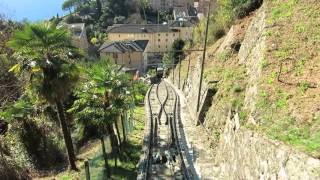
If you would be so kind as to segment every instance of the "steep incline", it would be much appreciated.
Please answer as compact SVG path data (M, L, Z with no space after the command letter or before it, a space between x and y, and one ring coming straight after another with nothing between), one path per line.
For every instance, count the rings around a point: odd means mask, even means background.
M316 157L320 157L320 100L319 90L320 64L319 54L320 46L320 2L315 0L288 0L284 1L277 0L273 1L265 1L262 7L251 15L237 22L230 28L229 33L209 48L204 72L205 82L201 95L203 114L193 116L194 123L198 117L203 118L203 125L209 134L202 144L207 144L206 148L210 148L215 162L215 167L212 167L212 177L207 175L209 180L215 177L219 179L266 179L270 178L283 179L320 179L320 161ZM186 58L182 65L181 69L190 69L188 78L183 80L184 86L184 95L191 114L195 114L195 106L199 75L199 61L200 55L193 53ZM187 58L191 58L191 67L187 68L188 64ZM185 78L188 73L184 72L182 77ZM177 66L175 74L177 75L179 66ZM191 138L197 135L187 134ZM179 78L175 78L176 85ZM172 76L167 79L172 80Z

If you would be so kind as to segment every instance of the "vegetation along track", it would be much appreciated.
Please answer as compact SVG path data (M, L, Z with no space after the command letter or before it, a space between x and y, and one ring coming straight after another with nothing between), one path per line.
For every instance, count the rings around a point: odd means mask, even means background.
M178 140L177 122L176 119L180 117L180 104L179 97L173 88L162 81L161 83L153 85L148 93L147 105L149 115L148 130L148 142L147 144L148 148L146 151L143 163L144 163L141 179L191 179L183 160L183 155Z

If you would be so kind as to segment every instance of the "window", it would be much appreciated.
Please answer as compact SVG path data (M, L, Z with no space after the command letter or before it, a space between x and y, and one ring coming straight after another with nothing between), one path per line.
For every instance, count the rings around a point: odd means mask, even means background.
M166 36L168 36L168 33L166 33Z
M158 48L160 49L161 47L159 44Z
M119 35L119 39L121 35L119 33L118 37Z
M160 32L158 35L159 36L161 36Z
M168 42L168 39L166 39L166 42Z
M175 36L175 33L173 33L173 36Z
M160 40L162 39L158 39L158 42L162 41Z
M117 53L113 53L113 58L116 59L118 58L118 54Z

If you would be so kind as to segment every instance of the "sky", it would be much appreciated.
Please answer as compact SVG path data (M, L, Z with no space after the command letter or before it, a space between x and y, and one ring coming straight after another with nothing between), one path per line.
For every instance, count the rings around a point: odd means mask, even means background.
M61 16L66 12L62 11L61 6L64 0L0 0L0 14L4 14L6 18L15 20L20 21L27 19L31 21L38 21L42 20L49 19L54 16L58 13L60 17Z

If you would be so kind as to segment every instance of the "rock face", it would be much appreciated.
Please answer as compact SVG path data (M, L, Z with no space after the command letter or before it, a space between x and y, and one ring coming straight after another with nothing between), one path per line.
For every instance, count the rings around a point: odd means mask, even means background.
M258 11L256 15L249 26L244 39L238 55L239 59L239 63L244 64L246 68L248 77L245 98L244 106L250 112L249 116L249 120L254 123L254 117L256 104L256 100L258 95L258 85L262 70L262 66L261 65L264 58L264 54L266 45L266 36L264 35L266 31L266 2Z
M199 57L199 60L198 60L194 70L193 71L193 72L187 81L186 84L184 91L186 95L187 102L191 105L189 108L190 112L191 110L190 114L194 116L193 119L198 119L197 106L198 92L200 84L200 74L201 62L200 58L202 58L203 57ZM202 87L200 95L200 106L201 110L204 102L205 102L205 98L207 95L208 87L208 83L204 82L202 85ZM195 121L194 123L197 124L196 120Z
M215 159L216 168L215 176L219 179L307 179L320 179L320 161L305 154L289 147L279 142L271 140L253 131L240 127L240 122L238 114L233 115L229 112L223 134L221 135ZM266 43L266 36L264 35L266 31L266 14L267 8L265 3L258 11L248 28L238 55L240 63L245 65L247 71L248 79L245 95L244 105L250 112L249 119L251 123L255 123L254 117L256 104L256 99L258 95L259 83L261 75L261 64L264 58Z
M320 161L305 154L292 149L278 142L270 140L258 134L258 133L240 128L239 123L239 117L236 113L233 118L231 114L226 123L224 133L221 137L216 157L215 158L217 169L214 175L217 179L296 179L320 179Z
M210 176L207 172L201 179L259 179L320 179L320 160L292 148L278 141L271 140L256 132L241 126L239 115L235 112L222 112L214 116L214 118L221 118L217 121L225 122L220 127L222 130L217 142L210 142L216 147L212 150L214 155L214 164ZM268 10L267 3L263 3L265 4L257 11L248 28L244 39L241 44L238 56L239 61L239 65L245 66L247 74L247 82L245 91L244 106L249 111L249 122L255 123L255 119L256 103L259 91L259 82L262 75L261 65L264 59L267 37L265 36L267 29L266 22L266 18ZM187 81L184 91L184 95L186 99L186 104L189 108L190 114L196 114L196 103L199 84L200 67L198 63ZM234 43L233 37L235 33L232 27L221 45L215 53L216 54L229 48L230 44ZM206 92L209 86L205 81L201 94L201 100L203 103ZM211 119L206 119L206 121L216 121Z

